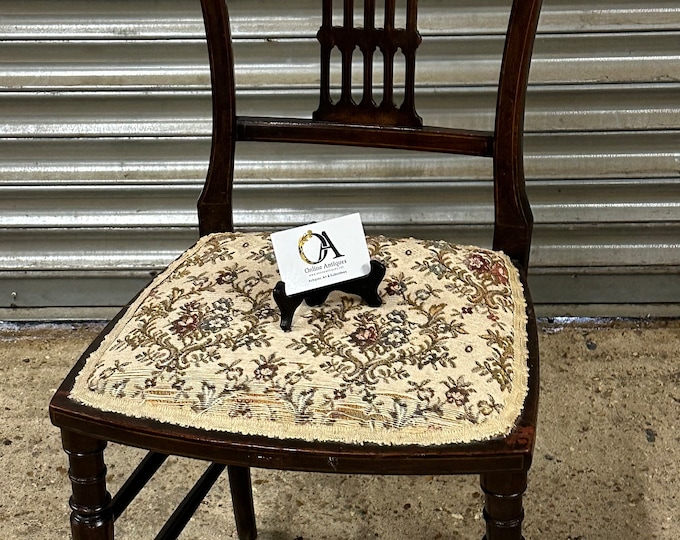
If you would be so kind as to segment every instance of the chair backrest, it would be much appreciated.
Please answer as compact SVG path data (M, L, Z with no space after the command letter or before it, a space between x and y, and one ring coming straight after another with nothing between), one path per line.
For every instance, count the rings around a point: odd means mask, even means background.
M368 0L364 2L363 27L354 27L354 1L343 0L343 25L334 27L332 23L332 0L323 0L322 25L317 35L321 48L320 105L313 118L319 120L398 126L422 126L422 121L415 109L415 81L416 51L422 40L417 28L417 0L409 0L406 9L406 28L395 28L396 0L388 0L384 7L384 27L376 27L376 11L375 0ZM405 62L404 100L399 107L394 100L394 76L395 58L401 49ZM341 91L339 99L334 103L331 97L331 54L336 47L341 53ZM361 87L361 100L356 104L352 98L353 55L358 48L363 57L363 79ZM373 77L376 51L382 52L383 64L383 85L382 100L376 104Z
M207 180L198 203L200 234L233 230L232 201L235 143L240 141L294 142L404 149L488 157L493 160L495 217L493 247L506 253L525 270L528 261L533 219L525 191L523 164L523 132L526 89L535 34L542 0L516 0L512 3L501 66L497 98L494 131L476 131L430 126L424 126L415 106L416 51L422 40L417 27L418 0L406 0L405 28L395 28L396 0L380 1L382 13L377 15L376 0L363 0L363 25L355 25L354 0L335 0L335 4L342 4L342 26L333 26L333 0L322 0L322 24L317 35L321 48L319 106L310 119L236 116L234 66L228 10L225 0L201 0L208 44L213 97L213 143ZM332 58L334 49L340 52L340 96L333 100L331 87ZM353 57L358 49L363 57L363 75L361 89L352 88ZM405 80L399 92L395 92L394 61L400 50L405 64ZM376 93L373 77L375 59L383 63L382 90ZM403 101L397 105L394 94L403 95Z

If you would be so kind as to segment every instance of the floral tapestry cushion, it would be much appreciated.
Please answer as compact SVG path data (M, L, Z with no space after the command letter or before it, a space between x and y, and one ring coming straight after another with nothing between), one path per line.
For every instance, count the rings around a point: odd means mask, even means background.
M203 237L149 284L86 363L75 384L71 398L87 405L132 416L206 429L279 438L388 445L440 445L487 439L509 433L522 409L527 390L526 302L516 268L503 253L439 241L368 237L370 257L383 262L388 270L379 290L384 305L373 309L352 295L333 292L322 306L297 308L291 332L283 332L271 291L279 278L269 237L258 233L221 233Z

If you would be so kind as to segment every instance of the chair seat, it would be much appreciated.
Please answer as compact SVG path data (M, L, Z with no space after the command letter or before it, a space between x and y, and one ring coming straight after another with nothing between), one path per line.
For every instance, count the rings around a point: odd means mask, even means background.
M256 233L222 233L206 236L180 256L143 291L84 365L69 397L97 409L184 426L282 439L425 446L472 442L506 435L521 413L527 390L526 302L517 269L502 252L438 241L368 237L369 254L388 268L379 290L384 305L371 309L357 297L333 292L321 307L298 307L291 332L283 332L271 292L279 277L268 234Z

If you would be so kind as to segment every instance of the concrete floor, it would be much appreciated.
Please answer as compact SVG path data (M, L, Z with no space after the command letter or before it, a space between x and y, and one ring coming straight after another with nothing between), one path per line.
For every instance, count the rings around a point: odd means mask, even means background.
M680 539L680 430L680 321L641 321L548 323L541 322L542 396L538 444L525 503L527 539L591 540ZM476 477L363 477L254 470L253 476L261 540L434 539L477 539L482 538L481 500ZM6 383L1 395L0 472L3 484L0 499L0 539L68 539L68 496L67 461L60 448L59 432L47 420L47 402L72 363L102 326L97 324L23 325L0 325L0 376ZM184 459L171 459L117 526L119 538L152 538L192 480L202 473L198 463ZM226 478L220 479L181 538L196 539L235 538ZM115 490L138 459L139 450L111 446L108 455L110 489Z

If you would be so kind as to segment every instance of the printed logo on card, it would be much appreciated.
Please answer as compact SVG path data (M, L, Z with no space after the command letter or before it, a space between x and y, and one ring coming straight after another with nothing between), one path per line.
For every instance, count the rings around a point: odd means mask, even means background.
M298 240L298 249L300 257L304 262L310 265L315 265L324 261L331 250L335 259L344 257L335 246L326 232L324 231L319 234L309 230ZM318 251L318 256L314 255L314 251Z

